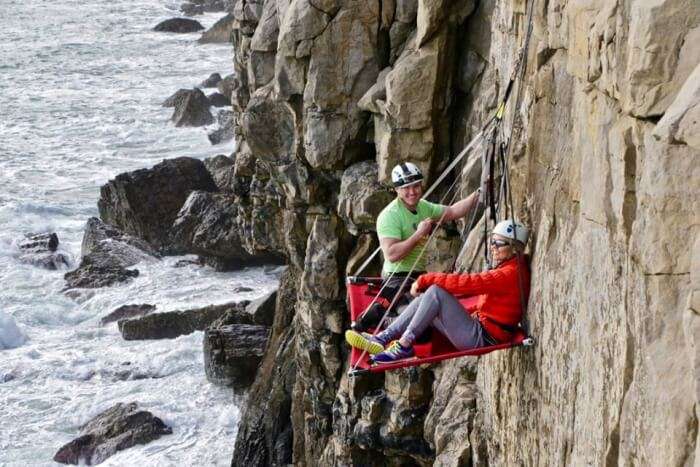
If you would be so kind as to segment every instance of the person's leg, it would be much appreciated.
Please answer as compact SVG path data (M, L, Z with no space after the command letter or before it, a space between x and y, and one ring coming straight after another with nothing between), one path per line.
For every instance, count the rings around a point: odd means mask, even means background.
M400 315L383 331L373 336L367 333L352 329L346 331L345 336L346 340L351 346L367 352L373 355L383 351L386 346L394 339L400 336L404 331L410 322L420 302L420 297L412 301Z
M377 336L381 341L388 342L402 335L413 318L421 303L423 296L419 296L414 299L385 330L377 334Z
M404 332L400 341L402 345L407 346L412 345L416 337L425 331L431 325L446 336L455 347L461 350L483 346L484 342L483 330L480 323L469 315L456 298L443 289L437 286L431 286L422 297L421 303Z

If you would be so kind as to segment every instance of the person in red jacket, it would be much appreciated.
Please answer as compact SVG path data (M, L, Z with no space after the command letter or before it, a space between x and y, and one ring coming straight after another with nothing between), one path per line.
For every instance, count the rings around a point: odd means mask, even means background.
M412 286L411 293L417 297L388 328L375 336L350 330L346 332L346 339L351 346L370 352L373 362L382 363L413 357L413 342L430 326L441 332L460 351L509 341L522 316L522 301L528 302L530 275L528 264L523 254L528 237L528 229L517 221L505 220L496 225L489 241L494 268L484 272L471 274L443 273L427 273L419 276ZM466 310L455 296L470 296L479 295L478 301L473 309Z

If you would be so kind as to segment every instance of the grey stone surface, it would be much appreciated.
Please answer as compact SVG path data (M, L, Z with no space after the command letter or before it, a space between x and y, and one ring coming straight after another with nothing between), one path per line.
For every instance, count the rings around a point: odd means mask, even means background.
M172 429L166 425L162 420L149 412L138 409L138 404L134 402L128 404L119 403L96 416L81 428L81 436L60 448L54 456L53 460L58 463L81 465L94 465L102 462L115 453L138 444L145 444L159 438L163 435L172 434Z

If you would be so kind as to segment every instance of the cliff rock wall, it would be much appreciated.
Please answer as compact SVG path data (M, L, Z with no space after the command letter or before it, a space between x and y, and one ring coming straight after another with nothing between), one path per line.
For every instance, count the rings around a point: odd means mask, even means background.
M236 83L232 96L238 142L234 165L240 174L253 160L283 195L280 210L285 255L291 265L272 338L283 347L270 346L255 387L268 392L272 380L286 387L250 400L237 439L233 465L400 465L506 465L595 464L691 465L696 460L698 380L696 340L700 337L700 240L698 235L700 206L700 4L695 0L534 0L533 29L524 78L508 110L504 126L513 130L511 172L517 212L532 228L533 281L528 316L538 346L373 377L347 379L347 350L340 336L348 323L342 283L349 264L357 265L373 247L372 219L390 196L381 186L395 162L412 159L434 178L496 109L529 25L525 0L237 0L233 8ZM460 243L442 238L443 262L457 252Z

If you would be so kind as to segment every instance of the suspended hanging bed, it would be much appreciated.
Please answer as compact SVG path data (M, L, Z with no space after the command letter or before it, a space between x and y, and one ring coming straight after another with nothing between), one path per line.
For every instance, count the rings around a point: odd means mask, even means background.
M384 364L376 364L371 362L368 353L356 348L351 348L350 363L351 370L349 374L353 376L368 373L376 373L425 364L436 363L450 359L467 356L477 356L500 350L516 347L534 345L534 339L526 334L522 328L517 328L509 342L478 348L459 351L440 333L433 328L430 341L414 344L415 357ZM356 321L365 310L375 301L382 283L382 279L378 277L365 277L351 276L346 279L350 312L352 321ZM478 296L458 298L465 309L473 308L478 300Z

